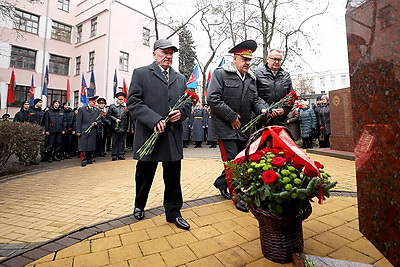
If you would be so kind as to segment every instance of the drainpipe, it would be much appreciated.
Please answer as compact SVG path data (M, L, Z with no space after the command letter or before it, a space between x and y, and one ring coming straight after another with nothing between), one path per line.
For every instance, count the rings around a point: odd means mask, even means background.
M43 90L44 79L46 63L46 59L47 41L48 26L49 18L49 14L50 0L48 0L47 3L46 17L45 32L43 48L42 73L41 81L42 89ZM47 95L45 101L43 101L45 105L44 105L46 108L47 104ZM40 92L40 98L42 98L42 92Z
M110 52L111 33L111 26L112 8L112 3L116 0L112 0L110 1L109 16L109 25L108 30L107 49L107 53L106 72L106 77L105 94L105 98L107 99L109 84L109 70Z

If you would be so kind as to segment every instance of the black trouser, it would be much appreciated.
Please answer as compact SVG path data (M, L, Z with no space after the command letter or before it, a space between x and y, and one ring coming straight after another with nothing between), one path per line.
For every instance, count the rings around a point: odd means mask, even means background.
M313 141L312 137L307 137L309 138L302 138L303 145L302 147L307 149L308 148L313 148Z
M244 149L245 149L247 141L233 140L223 140L219 139L218 142L222 160L225 162L225 161L229 161L234 159L238 153ZM229 185L227 181L226 176L225 169L224 169L221 174L222 175L218 176L214 183L214 187L221 189L229 187L229 191L230 191L232 196L241 191L239 190L235 190L234 187Z
M71 156L72 154L73 149L72 140L72 136L73 136L71 132L69 132L62 135L62 144L61 151L66 155Z
M48 143L51 147L51 156L53 156L59 153L61 148L62 138L62 133L60 132L56 133L50 133L48 141Z
M112 156L123 156L125 153L125 146L126 136L126 132L116 132L112 133Z
M324 139L323 141L319 141L319 144L320 148L329 148L330 146L330 134L324 134Z
M89 164L93 162L92 159L93 161L93 151L82 151L81 150L80 155L81 164Z
M165 187L163 204L165 209L165 213L167 217L172 219L181 215L180 210L183 204L183 199L180 182L181 172L181 161L174 161L172 162L162 162L163 170L163 178ZM136 188L135 207L142 209L144 209L146 205L148 197L157 167L158 162L139 161L138 160L136 167L136 175L135 173Z
M106 136L104 133L97 133L96 136L96 153L99 155L104 154L105 150Z

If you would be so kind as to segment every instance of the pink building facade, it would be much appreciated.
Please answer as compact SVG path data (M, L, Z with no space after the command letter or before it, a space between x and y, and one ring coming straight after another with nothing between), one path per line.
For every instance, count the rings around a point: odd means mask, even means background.
M71 96L69 100L73 107L81 107L80 98L81 83L83 74L89 87L92 71L95 77L96 95L106 98L108 105L114 101L114 75L116 71L118 83L118 91L122 90L123 79L129 88L132 71L136 68L153 62L152 47L155 40L154 19L116 0L62 0L52 1L48 0L41 3L32 4L27 1L5 1L15 7L15 11L10 19L0 22L1 31L0 36L0 114L9 113L12 118L20 108L22 101L29 100L32 74L34 78L35 92L35 98L42 98L46 107L55 99L66 102L67 80L70 79ZM16 78L15 103L7 106L7 93L13 66ZM171 34L172 30L168 25L158 23L158 27L160 38L165 38ZM42 97L44 75L47 65L49 69L48 97ZM178 54L175 54L173 68L178 69ZM179 42L178 35L173 35L172 41L177 47Z

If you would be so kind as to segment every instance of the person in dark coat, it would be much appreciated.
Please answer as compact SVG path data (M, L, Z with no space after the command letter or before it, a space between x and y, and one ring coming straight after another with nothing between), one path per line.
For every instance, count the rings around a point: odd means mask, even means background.
M139 220L144 219L144 211L158 163L162 161L165 188L163 205L164 205L167 222L173 222L179 228L190 229L189 223L181 217L181 210L183 203L183 199L180 181L181 177L181 161L183 157L182 121L189 117L191 103L186 104L178 110L169 111L187 89L185 77L171 67L174 52L179 51L169 40L162 39L155 41L153 57L156 61L151 64L134 70L132 76L127 103L128 109L136 120L136 128L134 138L134 145L133 157L138 160L135 173L136 191L134 217ZM161 132L152 152L141 159L136 152L155 131ZM169 114L170 119L167 124L164 119Z
M299 110L299 119L301 132L302 142L303 140L302 148L313 148L312 139L313 133L316 127L317 122L316 120L316 116L314 110L310 107L309 106L309 102L306 100L302 100L301 103L301 107Z
M131 121L130 114L126 106L125 102L126 94L122 92L118 92L116 95L117 100L115 104L110 105L109 109L107 113L107 119L111 121L112 143L112 161L118 160L125 160L124 153L125 155L125 145L127 132L130 131L130 127Z
M268 105L278 102L293 90L292 83L289 73L282 68L283 51L277 49L271 49L266 59L266 65L255 70L255 73L257 77L257 88L259 97L263 99ZM281 108L272 109L272 119L268 123L268 125L276 125L285 126L287 114L291 111L293 105L286 104Z
M70 107L68 102L64 102L62 105L64 113L65 113L66 121L67 127L66 125L66 130L62 137L62 146L61 159L71 159L73 151L72 140L73 135L75 135L76 119L75 115L73 111Z
M14 117L13 121L16 122L26 122L28 121L28 117L29 111L28 113L29 107L29 101L26 101L22 102L20 111L18 111Z
M294 105L292 109L287 116L286 127L290 132L292 136L294 141L297 141L299 138L300 133L299 114L299 110Z
M190 124L189 126L190 121L189 117L182 122L183 134L182 133L183 139L183 148L187 148L189 143L190 137Z
M201 148L202 146L202 142L205 142L204 133L206 122L206 114L204 109L199 102L194 109L192 113L190 125L192 130L192 139L195 143L195 148Z
M6 114L8 113L2 115L2 121L9 121L10 117L10 114Z
M48 143L50 147L50 153L48 161L50 164L54 160L59 161L61 160L60 151L61 153L62 136L65 132L67 128L67 123L65 113L60 107L60 100L52 100L52 106L45 112L43 120L44 121L45 133L48 137Z
M88 106L79 107L76 119L76 134L78 137L78 151L80 152L81 166L84 167L88 164L93 164L93 154L96 149L96 139L97 127L101 122L100 110L95 106L95 102L98 96L91 96L88 101Z
M252 54L255 50L257 46L256 42L252 40L247 40L232 48L229 52L234 54L233 59L233 63L229 62L218 68L213 73L208 89L207 102L210 106L212 114L212 122L214 129L214 134L218 141L222 159L225 162L234 159L239 152L244 149L249 138L250 130L243 134L240 128L251 120L252 112L259 114L266 111L266 104L262 99L258 97L256 85L256 78L253 73L249 70ZM223 170L221 175L214 181L214 186L219 189L222 196L229 199L235 194L241 192L236 190ZM248 213L248 211L245 201L233 199L237 209ZM230 195L227 191L228 187L230 191Z
M45 136L44 142L40 145L39 149L42 161L46 161L48 160L50 155L49 154L50 149L48 147L48 137L45 133L44 128L44 120L43 120L45 112L42 108L43 101L39 98L35 98L37 99L34 99L34 105L29 108L28 113L28 122L37 124L38 125L42 127L43 127L43 133ZM36 156L33 160L32 158L31 164L37 165Z
M96 137L96 155L100 157L105 157L106 155L105 150L106 140L108 133L110 129L111 121L107 119L107 111L106 107L105 107L107 103L105 98L98 98L97 101L98 107L100 111L101 117L101 123L98 125Z
M216 148L218 143L214 133L214 129L212 121L212 113L210 108L208 104L206 109L207 119L206 123L207 137L207 141L209 144L209 148Z
M320 148L325 148L330 147L330 138L331 130L330 117L329 98L326 94L321 97L321 104L317 114L319 125L320 136L319 138Z

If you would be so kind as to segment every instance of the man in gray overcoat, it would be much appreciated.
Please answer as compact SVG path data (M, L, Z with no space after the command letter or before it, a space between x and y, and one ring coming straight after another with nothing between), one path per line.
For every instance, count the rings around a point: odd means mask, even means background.
M214 71L208 89L207 102L210 106L212 114L212 122L214 129L214 133L218 141L222 159L224 162L234 159L239 152L244 149L249 136L249 132L242 133L240 128L251 120L252 112L258 114L266 112L266 104L262 99L258 97L256 85L256 79L253 73L249 70L252 53L256 50L257 46L256 42L252 40L247 40L237 45L228 52L234 53L233 62L229 62ZM214 186L219 189L222 196L228 199L233 195L239 193L226 175L224 170L214 183ZM245 201L233 199L238 210L248 212ZM230 195L227 190L229 187Z
M169 40L161 39L155 42L153 56L155 62L147 66L138 68L133 71L127 103L128 108L136 122L136 130L133 143L134 159L137 159L135 179L136 183L136 192L134 212L134 217L139 220L144 219L144 211L158 163L162 161L164 183L165 187L163 203L166 215L166 220L173 223L178 227L184 229L190 229L189 223L181 217L181 210L183 203L183 199L180 182L181 176L181 160L183 156L182 121L186 119L190 113L191 103L187 104L179 110L170 110L186 90L186 78L171 67L174 52L179 51ZM141 159L136 152L155 131L161 132L152 152ZM164 119L167 115L171 116L167 124Z
M79 108L76 119L76 134L78 137L78 151L80 152L81 166L84 167L88 164L93 164L93 154L96 149L96 140L97 126L101 121L100 115L100 110L95 106L96 100L99 96L93 96L88 99L88 105Z

